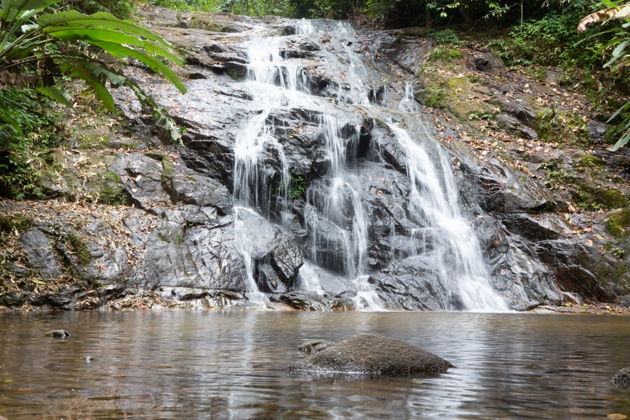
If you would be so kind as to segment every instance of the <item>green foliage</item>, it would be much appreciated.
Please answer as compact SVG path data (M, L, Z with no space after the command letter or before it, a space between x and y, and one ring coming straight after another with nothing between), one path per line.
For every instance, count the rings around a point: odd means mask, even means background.
M107 12L112 14L120 18L129 18L133 11L136 3L132 0L71 0L67 2L66 8L74 9L84 13Z
M628 198L624 193L614 189L603 189L597 188L591 185L585 185L583 184L579 186L574 198L578 207L585 210L598 210L622 208L628 206L629 202Z
M64 94L55 87L61 75L82 79L88 86L91 92L111 111L115 111L115 104L108 87L126 86L132 89L144 105L154 112L156 123L163 123L169 133L174 134L173 141L179 137L179 133L172 129L173 122L142 90L137 84L112 66L99 59L95 52L108 54L117 59L135 59L169 80L182 92L187 91L174 72L162 60L182 65L182 60L174 53L170 44L156 34L127 20L121 20L108 13L100 12L88 15L72 10L43 14L43 10L61 0L4 0L0 9L0 27L3 37L0 47L0 75L11 76L22 84L43 80L42 92L57 100L64 102ZM33 71L33 77L15 76L16 72Z
M611 234L617 238L622 238L630 236L630 210L624 209L609 216L606 222L606 226L608 230Z
M430 60L435 61L442 60L447 62L463 58L463 54L458 50L453 48L449 48L444 46L440 46L435 48L431 53L429 57Z
M603 166L605 162L600 158L593 155L589 153L585 153L579 160L575 165L577 168L590 169L598 168Z
M435 84L432 84L425 87L423 94L423 104L429 107L436 108L445 108L445 94L443 89L439 85Z
M222 0L146 0L145 2L152 5L170 8L176 10L189 11L193 10L197 11L214 12L221 12L224 1Z
M307 187L306 181L304 177L300 176L292 176L291 179L290 185L288 193L289 198L294 199L298 199L303 197L306 191Z
M36 198L42 197L44 193L38 183L40 168L49 162L51 158L47 152L57 144L58 138L55 122L57 116L47 105L47 101L39 95L32 89L6 89L0 91L0 195L15 199Z
M570 112L564 112L553 108L555 109L543 109L537 116L537 125L536 130L542 141L561 143L567 143L585 146L589 145L591 141L586 122L583 117L578 114Z
M461 41L456 33L451 29L446 29L439 31L430 31L427 35L434 39L435 43L439 45L440 44L457 44L461 43Z
M585 36L577 34L575 30L581 16L579 11L575 10L563 14L559 13L548 14L539 19L526 22L514 28L510 33L508 38L491 41L489 46L501 57L508 66L537 64L542 65L559 65L564 67L577 65L589 68L593 68L597 66L599 58L595 52L598 47L597 39L585 40ZM581 40L583 41L582 45L574 45Z
M71 245L72 249L77 257L80 263L84 265L90 262L91 256L89 249L87 245L81 237L75 234L69 234L67 238L68 243Z
M8 216L0 215L0 233L6 234L10 234L14 232L21 233L29 229L33 225L33 220L27 217L20 215L14 215Z
M98 201L103 204L112 205L125 205L129 204L129 199L121 179L118 175L109 171L103 175L103 183L99 192L99 196Z

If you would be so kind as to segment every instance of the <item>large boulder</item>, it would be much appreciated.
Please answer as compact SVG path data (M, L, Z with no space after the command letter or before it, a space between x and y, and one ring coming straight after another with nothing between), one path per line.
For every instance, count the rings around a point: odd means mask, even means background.
M330 373L369 375L406 376L421 374L436 374L446 372L448 368L452 367L451 363L433 354L412 345L378 334L364 334L354 336L328 347L288 366L289 372Z

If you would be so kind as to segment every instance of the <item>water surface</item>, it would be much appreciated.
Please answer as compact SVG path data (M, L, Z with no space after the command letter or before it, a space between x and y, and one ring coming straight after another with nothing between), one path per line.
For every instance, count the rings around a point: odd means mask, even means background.
M630 415L630 392L617 391L608 380L619 368L630 365L630 318L618 316L440 313L328 313L240 312L170 312L19 314L0 314L0 414L8 419L115 418L178 419L235 418L277 419L302 418L600 418L614 412ZM295 349L303 341L314 338L338 340L360 332L377 332L418 345L452 362L456 366L441 376L426 378L371 379L322 378L288 375L286 364L301 356ZM43 336L44 330L66 328L74 335L67 341Z

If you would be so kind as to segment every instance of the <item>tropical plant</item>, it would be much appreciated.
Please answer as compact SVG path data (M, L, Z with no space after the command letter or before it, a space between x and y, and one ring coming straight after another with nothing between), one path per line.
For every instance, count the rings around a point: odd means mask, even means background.
M120 59L136 60L170 81L184 94L187 90L175 73L165 62L170 62L181 65L182 61L174 52L171 45L160 36L127 20L121 20L108 13L100 12L88 15L72 10L53 13L43 13L45 9L62 0L2 0L0 10L0 89L8 87L36 86L39 92L67 105L70 104L67 95L55 86L62 76L81 79L109 111L116 112L116 106L109 88L126 86L132 90L144 106L153 112L156 124L165 130L172 140L178 139L181 133L176 124L136 82L124 74L117 65ZM115 58L106 60L107 56Z
M605 33L610 36L609 41L600 48L602 52L610 52L610 58L604 65L605 68L609 68L614 72L621 72L626 70L630 65L630 3L620 4L616 2L608 0L601 2L607 7L594 13L590 14L582 19L577 28L579 32L584 32L588 26L597 23L605 23L612 20L623 20L621 27L614 27L597 33L593 36L600 36ZM618 121L613 130L619 138L615 144L608 149L615 151L624 146L630 142L630 100L621 106L610 118L607 122L613 122Z

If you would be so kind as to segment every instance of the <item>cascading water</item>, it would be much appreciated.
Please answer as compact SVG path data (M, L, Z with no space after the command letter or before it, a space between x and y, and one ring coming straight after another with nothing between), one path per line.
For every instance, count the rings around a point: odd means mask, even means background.
M326 175L307 189L304 219L307 235L303 249L308 261L300 268L297 287L307 292L321 295L326 292L319 277L342 276L354 289L354 306L358 309L383 309L382 303L371 282L367 263L370 245L369 224L363 202L362 182L366 179L362 169L351 164L357 157L361 129L355 125L354 133L349 133L352 122L331 111L333 101L341 103L346 113L351 109L354 114L379 116L380 120L391 121L397 112L371 104L368 83L376 79L352 47L358 42L352 27L346 23L326 24L331 33L324 42L311 34L320 34L311 21L301 20L296 24L294 37L306 37L317 43L326 62L339 73L337 83L339 87L334 99L312 96L304 69L293 60L283 58L281 51L282 36L262 36L252 41L248 51L249 63L245 86L253 95L257 113L244 127L237 140L234 150L235 243L244 261L249 300L264 302L264 295L259 291L254 277L253 258L250 244L251 236L256 234L241 221L254 212L287 230L290 170L283 146L274 136L276 130L271 115L274 110L297 108L314 110L313 121L318 127L327 158L328 168ZM421 138L413 138L401 124L387 123L387 127L394 136L406 158L406 168L410 183L407 210L408 216L417 226L408 234L407 259L444 285L447 292L440 298L440 308L452 309L453 296L468 310L506 310L506 305L489 284L489 277L474 231L459 211L457 190L445 153L426 129ZM399 109L405 117L417 119L418 104L414 101L412 84L408 82Z
M411 139L407 131L393 124L388 125L397 138L407 157L407 170L410 181L409 212L423 228L414 232L414 236L422 235L423 243L431 242L431 247L423 247L415 252L413 258L428 271L433 271L448 287L449 291L456 293L466 309L483 311L496 310L507 310L504 300L490 287L489 277L476 235L468 223L459 213L457 192L454 182L454 178L444 154L440 147L434 147L434 153L438 156L437 163L427 152L424 145ZM443 297L443 306L449 308L449 295ZM426 138L432 141L428 131Z

